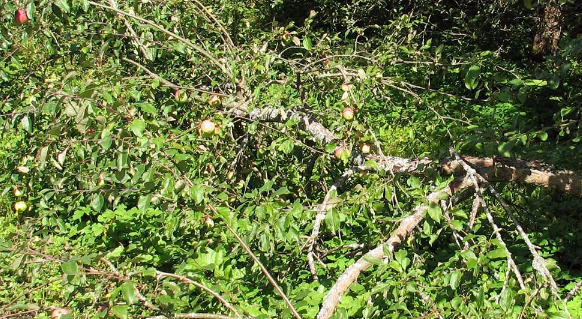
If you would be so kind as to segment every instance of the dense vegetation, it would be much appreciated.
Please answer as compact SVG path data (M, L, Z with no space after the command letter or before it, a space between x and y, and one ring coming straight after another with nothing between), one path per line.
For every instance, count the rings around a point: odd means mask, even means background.
M69 314L60 318L499 318L582 318L581 196L582 118L582 5L575 0L475 1L280 0L261 2L236 0L186 1L25 0L0 4L0 162L0 295L0 318L49 318L54 309L66 308Z

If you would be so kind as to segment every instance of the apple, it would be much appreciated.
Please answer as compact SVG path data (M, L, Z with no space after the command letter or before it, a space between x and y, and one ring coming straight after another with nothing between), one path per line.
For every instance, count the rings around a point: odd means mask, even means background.
M176 90L174 94L175 100L179 102L179 103L183 103L187 101L188 97L186 93L187 92L185 92L181 90Z
M105 175L103 172L100 172L98 177L98 181L97 185L99 186L103 186L105 183L104 179Z
M19 8L16 12L16 21L21 24L22 24L26 23L29 19L25 10L21 8Z
M219 104L221 103L220 98L217 94L212 94L208 101L208 104L211 105Z
M23 195L22 191L17 187L15 185L13 188L13 194L15 197L19 197Z
M342 113L342 117L347 120L352 120L354 117L354 110L352 108L348 107L347 107L343 109Z
M346 92L350 91L353 85L349 83L343 83L341 86L342 90L345 92Z
M341 159L341 158L344 153L349 157L350 155L350 151L344 147L340 147L342 146L335 148L334 155L337 157L335 158Z
M23 201L19 201L15 203L14 204L14 208L16 212L24 212L28 207L28 205Z
M201 122L200 127L200 131L204 133L214 133L215 131L216 126L215 123L210 120L205 120Z
M366 154L370 153L371 149L371 148L370 144L366 143L364 143L361 148L362 153Z
M51 313L51 319L58 319L65 315L69 314L69 311L65 308L55 308Z

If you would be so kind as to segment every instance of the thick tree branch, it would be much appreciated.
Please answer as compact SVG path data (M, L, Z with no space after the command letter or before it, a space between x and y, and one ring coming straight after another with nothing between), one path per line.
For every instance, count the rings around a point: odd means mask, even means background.
M409 236L413 230L423 219L423 214L428 210L429 206L425 204L421 204L415 208L413 214L403 219L397 229L387 241L367 253L351 266L341 275L325 297L316 319L327 319L331 317L338 303L351 284L358 278L359 274L372 266L372 264L366 260L375 259L382 259L386 257L385 251L393 252L407 236ZM468 178L464 178L453 182L446 188L433 192L427 196L428 204L433 203L438 204L441 196L446 195L450 196L473 185Z

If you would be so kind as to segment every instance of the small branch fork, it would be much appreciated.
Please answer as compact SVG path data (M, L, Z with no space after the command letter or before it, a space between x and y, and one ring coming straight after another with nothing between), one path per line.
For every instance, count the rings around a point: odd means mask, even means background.
M511 259L511 255L501 237L499 228L495 224L492 216L484 202L482 189L480 188L479 183L483 183L498 201L516 226L518 232L528 247L533 257L532 266L541 276L549 281L552 292L557 299L561 299L558 293L558 288L551 273L545 265L545 261L539 254L536 248L531 241L512 212L509 206L498 192L494 189L490 183L465 162L455 150L451 147L450 152L463 167L475 185L476 189L476 195L480 198L481 206L484 210L489 221L492 225L497 238L502 242L508 254L508 263L510 267L512 267L522 289L525 288L522 277L517 268L514 261Z

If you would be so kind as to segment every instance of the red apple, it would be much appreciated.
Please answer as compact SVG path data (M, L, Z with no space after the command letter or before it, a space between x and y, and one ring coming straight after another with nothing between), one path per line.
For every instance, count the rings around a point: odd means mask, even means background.
M215 131L216 126L215 123L210 120L205 120L201 122L200 127L200 131L204 133L214 133Z
M58 319L65 315L69 314L69 311L65 308L55 308L51 313L51 319Z
M341 86L342 90L345 92L349 91L349 89L350 91L353 85L349 83L343 83Z
M25 10L21 8L19 8L16 12L16 21L21 24L23 24L27 22L28 20L29 19Z
M208 101L208 104L211 105L219 104L221 103L220 98L217 94L212 94Z
M354 117L354 110L352 108L348 107L347 107L343 109L342 113L342 117L347 120L352 120Z
M370 144L366 143L364 143L361 148L362 153L366 154L370 153L371 149L371 148Z
M349 150L345 148L340 146L335 149L334 154L337 157L335 158L341 159L341 158L344 153L348 156L350 156L350 152Z
M187 92L185 92L181 90L176 90L174 96L176 101L183 103L187 101L188 97L186 93Z

